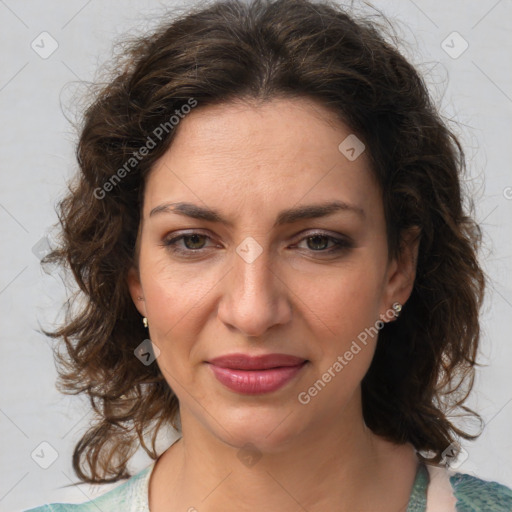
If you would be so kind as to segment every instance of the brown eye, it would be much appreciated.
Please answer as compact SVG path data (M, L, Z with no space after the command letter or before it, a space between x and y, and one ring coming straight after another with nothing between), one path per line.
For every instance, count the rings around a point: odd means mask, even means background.
M308 248L309 248L315 251L318 250L325 250L327 247L329 243L329 238L323 235L315 235L307 238Z
M339 238L328 235L324 233L313 233L301 240L298 245L305 243L306 245L305 249L314 252L322 254L328 254L338 252L349 249L352 245L350 241L343 238ZM330 247L329 244L333 244Z
M208 238L206 235L194 234L190 235L183 235L182 240L183 238L184 244L188 249L190 249L195 250L203 248L205 239Z
M193 255L195 252L200 253L202 249L204 249L208 240L210 240L210 237L201 233L188 233L164 240L163 245L173 252L185 255Z

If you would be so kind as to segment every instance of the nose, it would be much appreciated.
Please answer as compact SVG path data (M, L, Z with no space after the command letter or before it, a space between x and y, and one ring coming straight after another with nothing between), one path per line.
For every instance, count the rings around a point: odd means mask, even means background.
M284 276L279 276L279 270L273 263L266 249L252 261L245 259L236 252L233 257L233 267L224 280L224 287L218 310L218 315L221 321L229 327L237 330L247 337L260 337L270 328L277 325L283 325L290 321L292 313L292 308L290 302L291 291L287 286L284 280Z

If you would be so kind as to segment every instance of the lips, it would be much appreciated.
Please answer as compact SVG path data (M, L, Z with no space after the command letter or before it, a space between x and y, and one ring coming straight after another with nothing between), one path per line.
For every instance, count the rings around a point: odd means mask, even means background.
M279 389L295 378L308 363L304 358L283 354L270 354L259 356L250 356L243 354L231 354L212 359L207 362L213 374L218 381L230 390L240 394L256 395L270 393Z
M300 365L305 362L304 358L294 356L285 354L268 354L257 356L250 356L243 354L229 354L231 355L222 356L209 360L208 362L222 368L236 369L241 370L265 370L273 368L295 366Z

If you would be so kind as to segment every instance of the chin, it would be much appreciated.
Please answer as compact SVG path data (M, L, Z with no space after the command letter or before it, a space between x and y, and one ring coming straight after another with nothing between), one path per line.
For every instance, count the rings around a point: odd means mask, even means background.
M245 408L239 405L234 408L229 412L219 413L218 417L222 418L222 428L217 425L214 426L218 436L227 444L235 448L242 450L249 445L262 452L271 453L277 453L283 451L288 443L292 441L304 428L302 418L291 410L276 403L273 407L255 406Z

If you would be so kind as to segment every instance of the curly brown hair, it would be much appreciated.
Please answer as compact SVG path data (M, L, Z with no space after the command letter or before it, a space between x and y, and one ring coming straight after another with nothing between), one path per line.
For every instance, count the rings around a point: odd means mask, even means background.
M177 130L167 129L159 141L127 169L126 163L155 137L155 129L194 101L201 106L220 104L236 99L313 98L333 112L366 144L374 173L382 189L390 257L399 254L402 233L415 225L422 229L414 288L399 320L382 327L374 358L361 384L364 420L372 432L396 443L410 442L424 459L439 464L445 450L459 438L478 438L456 427L448 417L452 410L462 410L481 421L480 416L463 405L473 385L479 337L479 313L486 281L476 258L482 235L460 186L466 167L462 146L436 110L423 78L401 54L386 29L373 19L353 16L334 3L303 0L257 0L250 3L232 0L199 7L162 23L150 33L126 40L107 84L100 85L84 114L76 153L80 172L59 204L60 244L42 261L69 268L79 287L68 304L66 324L46 335L63 340L66 354L57 353L60 391L70 394L86 393L98 417L75 447L72 464L80 480L93 483L113 482L130 476L126 465L140 443L152 459L157 458L155 443L161 426L171 426L179 431L179 402L156 364L143 365L133 351L147 335L126 284L129 268L137 268L137 241L145 181L155 162L168 150Z

